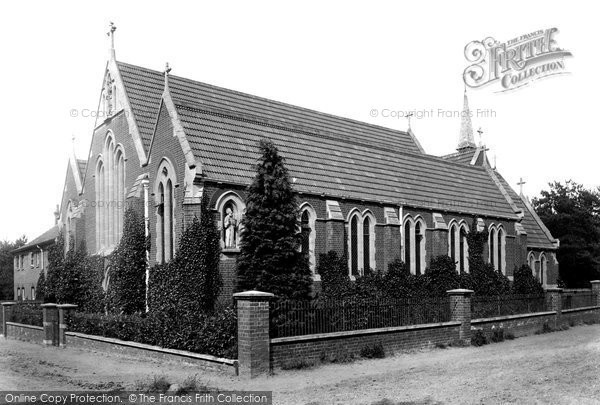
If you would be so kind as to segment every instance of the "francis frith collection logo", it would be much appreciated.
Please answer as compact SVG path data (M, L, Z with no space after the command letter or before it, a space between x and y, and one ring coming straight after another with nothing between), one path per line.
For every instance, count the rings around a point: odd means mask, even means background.
M502 43L489 36L482 41L473 41L467 44L464 51L466 59L470 64L464 71L463 76L465 84L473 89L489 85L497 86L496 92L511 91L522 87L542 78L567 73L564 58L572 56L571 52L558 47L555 36L558 32L558 28L548 28L519 36Z

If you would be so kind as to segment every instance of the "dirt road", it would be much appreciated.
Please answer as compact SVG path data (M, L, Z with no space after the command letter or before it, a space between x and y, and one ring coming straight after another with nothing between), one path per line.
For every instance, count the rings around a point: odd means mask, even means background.
M275 404L394 404L402 402L425 403L600 403L600 325L583 325L566 331L528 337L481 347L438 349L408 353L399 353L380 360L362 360L342 365L327 365L308 370L279 371L273 376L242 382L234 376L211 372L203 372L193 365L170 362L151 361L116 355L71 349L45 348L39 345L9 340L0 340L0 389L42 390L47 389L133 389L139 381L149 381L156 375L163 375L170 383L180 383L195 373L203 384L221 389L272 390Z

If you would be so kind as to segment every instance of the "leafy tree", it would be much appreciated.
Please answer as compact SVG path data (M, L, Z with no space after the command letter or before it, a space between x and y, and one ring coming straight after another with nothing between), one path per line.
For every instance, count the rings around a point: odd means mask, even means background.
M532 204L535 210L554 237L560 239L560 246L557 253L557 258L560 264L559 269L561 278L567 287L589 287L589 280L600 279L600 189L587 190L580 184L569 180L564 184L557 182L549 184L550 190L541 190L541 197L532 199Z
M541 284L535 278L533 275L532 270L528 265L524 264L519 269L515 269L513 282L512 289L513 294L540 295L544 293L544 290Z
M144 221L133 208L129 208L125 211L123 230L123 235L117 247L110 257L110 281L108 292L109 309L118 313L128 314L145 311L146 291L145 277L146 267L146 242Z
M17 249L27 243L27 239L24 235L12 242L6 241L0 241L0 299L5 300L12 300L14 297L14 282L13 278L14 274L14 263L12 254L13 250Z
M261 156L256 167L257 174L248 189L246 204L246 213L242 223L240 254L237 264L237 291L255 289L273 293L280 298L295 299L306 299L310 296L311 274L307 257L300 252L301 235L298 231L299 227L297 201L290 182L288 171L284 164L284 159L270 140L261 140L259 146Z

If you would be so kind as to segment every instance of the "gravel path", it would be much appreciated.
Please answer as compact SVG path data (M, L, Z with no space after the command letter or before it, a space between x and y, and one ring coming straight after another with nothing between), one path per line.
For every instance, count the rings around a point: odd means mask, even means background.
M426 404L449 403L463 404L474 403L581 403L600 404L600 325L583 325L565 331L527 337L477 348L473 347L441 349L396 354L380 360L361 360L350 364L321 366L310 370L278 371L272 376L242 382L233 376L214 372L205 372L192 365L173 362L160 362L110 354L71 349L45 348L40 345L10 340L0 340L0 390L16 389L29 390L54 389L107 389L120 388L133 389L138 381L148 381L163 374L170 383L181 383L188 377L196 374L199 380L209 386L224 389L272 390L275 404L374 404L421 403Z

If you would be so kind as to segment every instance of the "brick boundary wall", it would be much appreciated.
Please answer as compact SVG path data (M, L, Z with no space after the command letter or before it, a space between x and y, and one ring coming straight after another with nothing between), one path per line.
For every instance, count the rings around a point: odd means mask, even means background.
M23 324L12 322L7 322L7 332L9 337L18 340L33 342L42 342L44 338L44 331L43 327Z
M272 368L278 368L299 361L316 362L337 355L350 355L357 356L365 346L370 346L381 343L386 353L402 350L430 347L440 344L449 344L459 340L461 322L443 322L445 323L427 324L388 328L383 328L300 336L288 337L271 339L270 344Z
M128 356L142 357L166 361L185 362L199 366L204 369L223 371L229 373L236 375L238 374L238 361L229 359L215 357L215 356L199 354L181 350L167 349L161 347L109 338L72 332L66 332L68 347L82 349L122 354Z

